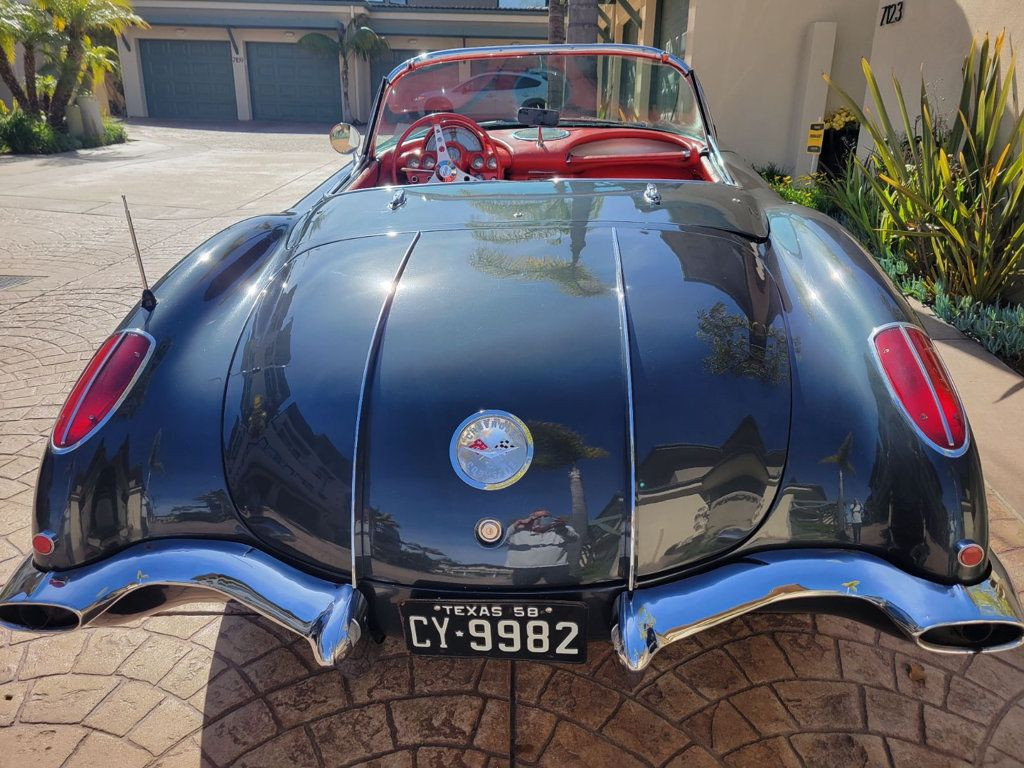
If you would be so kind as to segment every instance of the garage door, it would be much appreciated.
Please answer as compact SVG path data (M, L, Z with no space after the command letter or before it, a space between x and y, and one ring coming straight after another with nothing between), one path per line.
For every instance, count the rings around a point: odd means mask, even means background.
M342 119L339 61L333 56L325 57L307 51L296 44L251 42L246 45L253 116L254 120L270 120L332 123Z
M156 118L208 120L237 120L235 91L229 43L216 41L161 40L141 40L140 45L144 85L149 116Z

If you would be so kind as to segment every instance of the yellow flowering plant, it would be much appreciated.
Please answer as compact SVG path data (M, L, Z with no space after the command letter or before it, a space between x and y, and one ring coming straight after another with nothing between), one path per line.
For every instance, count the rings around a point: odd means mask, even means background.
M840 107L827 115L824 120L825 130L831 130L840 131L848 125L858 123L857 118L851 110L846 107Z

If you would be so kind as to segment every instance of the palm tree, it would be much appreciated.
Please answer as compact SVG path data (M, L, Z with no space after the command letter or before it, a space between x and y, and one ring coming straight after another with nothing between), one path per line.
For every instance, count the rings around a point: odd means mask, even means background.
M566 31L565 27L566 13L566 0L548 0L548 42L558 44L566 42Z
M386 40L369 26L369 18L367 14L357 14L341 29L337 40L320 33L310 33L303 36L297 43L303 48L323 57L333 56L340 59L341 69L343 99L342 114L349 117L349 57L355 55L366 61L376 58L389 50Z
M583 436L561 423L530 421L528 426L534 439L535 449L533 465L542 469L554 469L569 466L568 472L571 501L571 522L579 538L570 546L568 553L570 568L578 568L580 550L587 537L589 522L579 462L585 459L598 459L607 457L608 453L604 449L588 445Z
M525 208L521 200L484 200L470 201L472 206L499 219L515 214L527 214L522 228L475 226L471 229L473 238L499 244L545 240L553 245L559 245L567 235L570 243L570 260L541 256L518 258L501 250L482 246L475 248L470 263L480 271L497 278L553 282L567 295L579 297L600 296L611 290L580 261L587 234L587 222L596 217L604 200L583 195L567 195L548 199ZM560 191L564 191L562 182L556 182Z
M479 247L474 250L470 260L473 267L484 273L501 279L512 278L527 281L549 281L555 284L567 295L577 297L586 297L602 295L608 292L608 288L585 266L578 263L575 259L571 261L555 258L543 257L515 258L495 249Z
M48 108L47 122L54 128L62 128L67 108L76 89L83 71L87 51L92 45L90 35L97 32L108 31L116 35L133 26L142 27L149 26L132 9L129 0L38 0L39 5L52 19L52 28L62 36L60 46L52 55L59 69L56 86Z
M55 29L52 18L38 6L23 6L26 10L22 17L22 32L19 40L23 48L23 65L25 81L25 92L27 99L27 109L35 115L40 112L41 106L37 86L36 62L38 53L48 54L59 47L62 39L60 33Z
M88 45L83 56L83 72L80 86L80 90L92 91L104 83L106 74L115 72L118 66L117 53L112 47L100 45Z
M596 43L598 35L598 0L568 0L568 30L566 38L567 43Z
M25 109L29 109L29 100L13 69L16 47L26 33L27 17L32 11L17 0L0 0L0 78L11 92L13 99Z
M828 463L837 465L838 477L838 498L837 503L838 507L837 518L835 522L836 528L845 530L846 521L844 503L844 473L854 473L855 469L849 458L852 452L852 443L853 435L850 431L842 442L835 454L824 457L819 463Z

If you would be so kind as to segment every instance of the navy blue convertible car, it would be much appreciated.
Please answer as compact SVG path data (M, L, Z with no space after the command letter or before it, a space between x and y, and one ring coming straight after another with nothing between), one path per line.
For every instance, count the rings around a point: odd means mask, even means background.
M229 598L308 639L320 664L333 665L365 637L403 636L410 653L584 662L589 641L612 641L626 667L640 671L662 647L743 614L780 603L875 622L939 653L998 651L1020 645L1024 626L1012 586L989 548L985 490L968 420L946 370L913 312L858 243L830 218L782 201L737 157L721 150L698 78L682 61L658 49L612 45L465 49L423 55L396 68L383 82L365 134L337 125L330 137L349 162L291 210L238 222L197 248L166 275L101 346L68 396L42 461L34 509L33 552L0 593L0 623L18 630L57 631L120 621L214 594Z

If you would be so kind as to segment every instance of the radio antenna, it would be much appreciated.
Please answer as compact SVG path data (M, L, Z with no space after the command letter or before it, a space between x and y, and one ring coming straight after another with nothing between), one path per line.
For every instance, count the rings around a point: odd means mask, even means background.
M151 313L157 304L156 297L150 289L145 273L141 255L129 208L125 195L121 195L127 222L143 287L141 306Z

